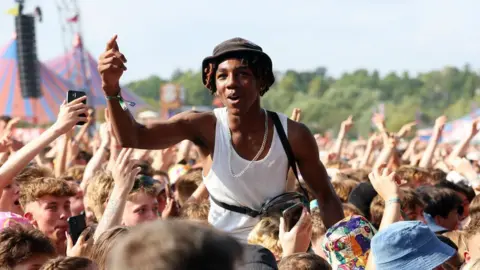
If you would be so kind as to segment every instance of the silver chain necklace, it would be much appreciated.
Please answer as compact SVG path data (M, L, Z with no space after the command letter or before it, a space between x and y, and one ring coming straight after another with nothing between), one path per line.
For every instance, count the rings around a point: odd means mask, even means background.
M255 157L250 161L249 162L245 168L237 174L234 173L231 164L232 156L232 152L236 150L234 149L233 145L232 134L230 129L228 119L228 115L227 118L227 126L229 133L229 144L230 148L229 155L229 165L230 173L232 177L237 178L243 175L250 167L260 156L263 152L266 145L266 143L268 135L268 117L267 112L263 109L265 116L265 132L263 140L261 147Z

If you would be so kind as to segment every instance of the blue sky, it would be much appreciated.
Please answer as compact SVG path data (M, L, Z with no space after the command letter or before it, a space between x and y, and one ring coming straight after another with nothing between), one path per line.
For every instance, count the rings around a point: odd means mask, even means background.
M123 82L144 78L152 74L169 77L175 69L198 69L202 59L210 53L216 44L226 39L237 36L246 38L262 46L273 59L275 69L283 71L287 69L309 70L319 66L326 66L331 74L336 75L359 68L377 69L383 74L392 70L399 71L407 70L414 73L440 68L446 65L462 66L468 62L474 69L480 69L480 20L478 16L480 1L470 0L457 1L435 0L340 0L336 1L304 0L291 1L283 0L247 0L237 1L203 0L190 1L138 0L78 0L82 15L81 25L87 49L96 57L104 50L105 44L114 33L118 34L120 48L129 59L128 70L124 76ZM63 53L64 49L58 13L55 4L64 0L27 0L27 12L37 5L42 6L45 21L37 26L38 53L40 60L46 60ZM14 32L13 17L3 13L14 4L14 0L0 0L0 44L7 42Z

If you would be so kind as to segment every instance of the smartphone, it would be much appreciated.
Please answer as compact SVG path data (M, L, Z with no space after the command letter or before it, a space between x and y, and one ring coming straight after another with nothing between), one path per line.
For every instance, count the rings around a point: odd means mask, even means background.
M75 100L76 99L80 98L87 95L86 94L84 91L69 90L67 93L67 103L69 103ZM78 122L77 125L83 125L86 123L84 122ZM86 117L86 115L84 114L79 115L82 117ZM87 104L85 99L83 102L85 104Z
M71 217L67 219L69 227L68 232L72 239L74 246L82 232L87 228L86 223L86 218L85 214L81 214L79 215Z
M302 214L304 206L301 202L295 204L283 211L283 216L285 223L285 230L290 231L295 225L299 220Z

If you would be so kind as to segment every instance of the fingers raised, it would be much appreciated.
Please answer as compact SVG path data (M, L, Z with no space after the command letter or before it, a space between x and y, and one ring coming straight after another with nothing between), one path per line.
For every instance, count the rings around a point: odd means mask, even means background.
M107 42L105 51L112 50L110 49L118 48L118 45L116 45L116 40L118 36L116 33L111 39Z

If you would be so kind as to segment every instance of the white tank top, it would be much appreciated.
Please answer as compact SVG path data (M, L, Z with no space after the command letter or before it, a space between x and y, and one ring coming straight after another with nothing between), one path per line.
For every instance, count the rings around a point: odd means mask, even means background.
M217 121L216 122L215 141L213 161L210 171L204 178L204 182L209 193L219 201L232 205L241 206L245 206L256 210L260 210L261 206L269 199L285 192L286 188L288 164L288 160L280 139L275 128L271 145L267 155L262 159L254 162L246 172L238 178L234 178L231 174L228 161L229 157L229 151L233 151L231 155L231 165L234 173L238 173L246 167L249 161L242 158L238 154L234 149L230 147L231 143L227 118L227 112L226 108L219 108L214 110ZM228 232L242 243L246 243L248 235L259 220L246 215L230 211L219 206L210 200L210 208L208 220L215 228ZM287 135L287 116L278 113L281 123Z

